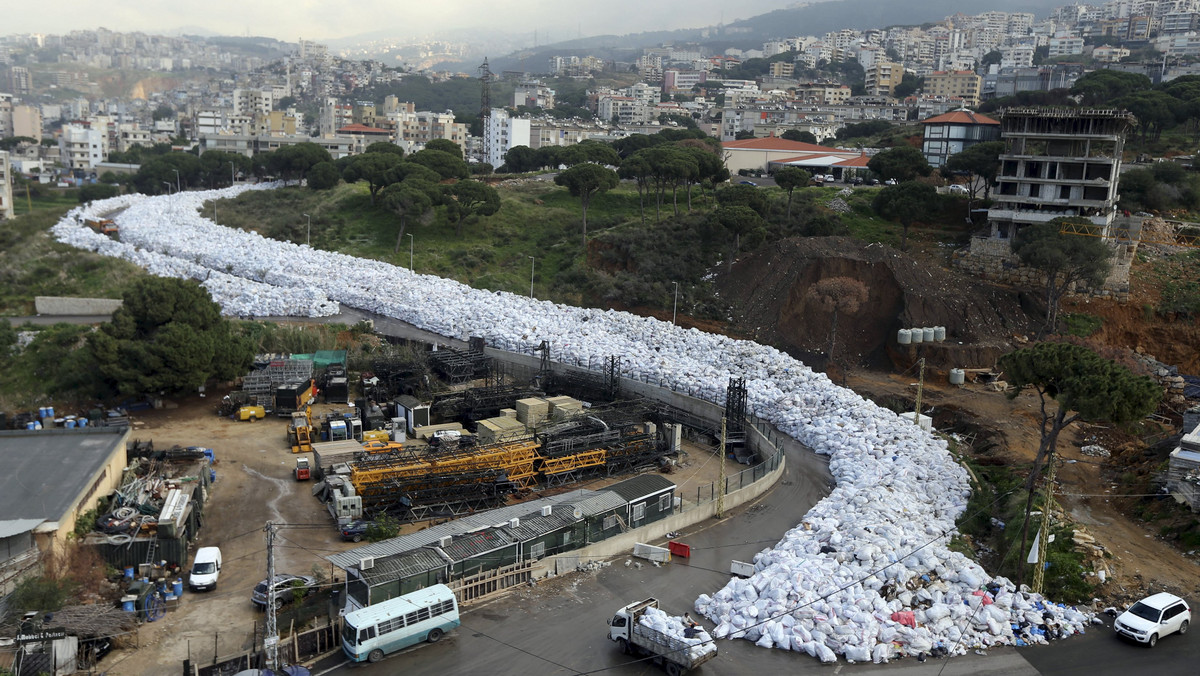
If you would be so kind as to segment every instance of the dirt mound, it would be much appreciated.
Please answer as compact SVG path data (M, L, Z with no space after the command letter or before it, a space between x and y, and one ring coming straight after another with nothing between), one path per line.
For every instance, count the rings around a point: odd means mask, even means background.
M903 366L922 355L933 368L984 368L992 366L998 357L1012 348L1011 337L1029 333L1032 325L1017 292L948 270L934 261L927 261L880 244L865 245L850 238L795 238L782 241L771 248L739 259L730 274L724 275L717 282L721 296L734 308L732 320L741 332L810 360L827 351L833 316L805 298L808 288L822 279L843 275L865 283L870 297L857 314L839 317L837 352L839 360L882 366L893 362ZM946 343L900 346L895 339L900 328L946 326Z

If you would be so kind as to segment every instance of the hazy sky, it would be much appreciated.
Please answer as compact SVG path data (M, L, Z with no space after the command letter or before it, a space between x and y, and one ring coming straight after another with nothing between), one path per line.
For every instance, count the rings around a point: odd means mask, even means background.
M161 34L195 27L226 35L257 35L295 42L298 38L326 40L390 29L398 35L426 35L454 29L489 27L511 32L532 33L537 28L542 44L547 34L554 41L589 35L704 26L744 18L793 4L795 0L752 0L732 6L727 0L360 0L349 2L332 0L59 0L49 3L4 0L0 16L0 34L25 33L62 34L77 29L93 29L102 26L118 32L135 31Z

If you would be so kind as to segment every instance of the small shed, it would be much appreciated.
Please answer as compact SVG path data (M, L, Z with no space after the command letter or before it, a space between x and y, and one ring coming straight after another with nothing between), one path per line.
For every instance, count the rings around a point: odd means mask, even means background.
M570 505L580 513L583 524L583 537L588 544L601 541L625 531L629 528L627 518L627 501L613 491L606 490L575 502Z
M483 571L503 567L517 562L519 557L519 542L508 533L506 527L491 527L485 529L457 536L451 536L448 544L439 544L438 549L447 556L451 562L449 568L452 578L460 578L470 576Z
M677 485L659 474L644 474L620 482L607 488L624 499L627 505L626 522L630 528L636 528L665 518L674 513L673 497Z
M362 608L446 581L448 560L434 548L422 547L391 556L374 559L366 556L357 566L347 569L347 590Z
M511 521L507 531L521 544L521 556L523 560L537 560L577 548L584 544L583 536L586 529L580 518L576 518L574 508L569 505L557 505L515 520L516 526Z

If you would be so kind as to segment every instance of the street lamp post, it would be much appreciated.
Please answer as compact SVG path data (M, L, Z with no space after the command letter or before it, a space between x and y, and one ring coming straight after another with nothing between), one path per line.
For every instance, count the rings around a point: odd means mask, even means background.
M311 246L311 217L306 213L301 215L306 216L306 244Z
M235 181L235 165L231 160L230 164L231 170L231 187L234 185Z
M530 293L530 298L533 298L534 280L534 274L536 262L536 258L532 256L527 256L531 261L531 270Z
M413 255L414 235L411 233L406 233L410 240L410 271L413 271Z
M672 325L676 324L677 309L678 293L678 282L673 282L674 288L674 298L672 318Z
M175 183L177 193L181 191L180 184L180 175L178 169L173 169L176 176L176 185Z
M168 195L172 194L171 192L172 184L168 181L161 181L162 184L167 186L168 188Z

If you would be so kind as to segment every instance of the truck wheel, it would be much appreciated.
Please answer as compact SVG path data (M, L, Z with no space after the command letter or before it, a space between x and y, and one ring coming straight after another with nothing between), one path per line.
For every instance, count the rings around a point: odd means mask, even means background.
M625 638L619 638L617 641L619 649L621 653L626 655L630 654L630 648L628 642Z
M665 665L666 674L669 676L680 676L683 674L683 670L681 666L673 662L668 661Z
M430 643L435 643L442 637L443 633L441 629L435 628L428 633L427 640Z
M384 655L382 649L375 649L370 652L367 659L371 663L376 663L383 659Z

